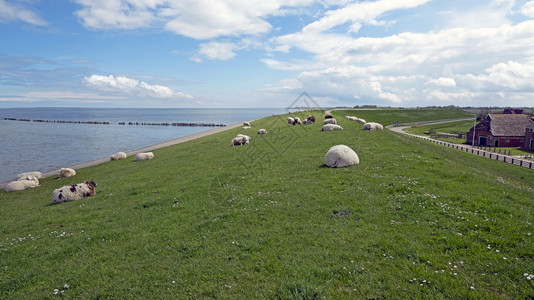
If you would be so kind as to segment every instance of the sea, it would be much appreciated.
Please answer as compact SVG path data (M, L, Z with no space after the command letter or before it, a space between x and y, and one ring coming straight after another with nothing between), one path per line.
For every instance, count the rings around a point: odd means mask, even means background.
M0 108L0 182L12 180L22 172L39 171L43 173L108 157L119 151L128 152L215 128L210 126L195 126L200 124L232 125L273 115L279 115L288 112L283 108L217 108L213 109L201 108L142 109L138 108L89 108L42 107L38 108ZM162 123L186 123L194 126L173 126L151 125Z

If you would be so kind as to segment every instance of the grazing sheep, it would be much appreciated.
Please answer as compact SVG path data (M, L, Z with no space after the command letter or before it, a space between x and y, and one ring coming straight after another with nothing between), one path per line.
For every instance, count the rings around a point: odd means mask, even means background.
M249 139L243 136L239 136L241 137L236 137L232 139L231 144L231 146L236 146L245 145L249 143Z
M110 157L111 160L119 160L127 158L127 154L123 152L119 152L115 154Z
M329 114L326 114L325 117L325 119L328 119L333 118L333 115Z
M306 119L308 124L312 124L315 123L316 119L317 118L313 115L311 115L306 118L308 119Z
M265 129L259 129L257 133L260 134L266 134L267 132L267 130Z
M154 156L155 155L151 152L147 152L143 153L137 153L134 160L136 161L151 160Z
M294 119L291 117L287 117L287 121L289 125L290 124L293 125L294 123Z
M327 167L336 168L346 167L354 165L359 164L359 158L355 151L349 147L345 145L337 145L330 148L326 154L324 160L324 162Z
M33 175L29 175L24 179L20 179L16 181L13 181L9 183L5 186L5 191L8 192L12 192L19 191L31 188L35 188L35 187L39 186L39 181L37 177Z
M243 134L239 134L237 135L235 136L239 138L245 138L247 140L247 144L249 140L250 141L251 138L249 138L251 137Z
M339 130L343 130L343 129L340 125L334 124L325 124L324 126L323 124L322 131L330 131Z
M95 187L98 185L93 181L84 181L86 182L68 186L64 186L53 191L52 195L52 199L54 203L60 203L68 201L72 201L79 200L83 198L95 195Z
M293 125L300 124L298 125L302 125L302 120L298 117L294 117L294 121Z
M250 123L248 122L243 122L243 126L246 127L251 127Z
M364 124L362 129L365 130L373 131L376 130L383 130L383 126L381 124L374 122L369 122Z
M17 175L17 179L15 180L25 180L29 177L27 176L34 176L39 179L40 178L42 178L42 173L38 171L32 171L34 172L30 172L22 173Z
M332 118L324 120L324 124L337 124L337 123L336 119Z
M76 175L76 171L74 169L70 168L60 168L62 169L58 170L58 178L62 178L71 177Z

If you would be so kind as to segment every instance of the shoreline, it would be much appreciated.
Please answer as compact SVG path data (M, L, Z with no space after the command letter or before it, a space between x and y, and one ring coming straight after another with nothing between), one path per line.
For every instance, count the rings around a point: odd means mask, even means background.
M239 127L243 125L243 123L236 123L238 124L229 125L224 127L220 127L197 133L178 138L164 142L148 146L128 152L127 151L127 156L131 156L136 154L140 152L145 152L154 150L175 145L207 136L210 135ZM72 168L75 170L88 167L98 165L107 162L111 161L109 157L103 158L87 162L72 166L67 167ZM58 170L50 170L42 173L43 178L57 175ZM0 189L4 189L7 184L14 180L9 180L11 181L0 182ZM253 122L253 120L247 122ZM30 172L29 170L24 172Z

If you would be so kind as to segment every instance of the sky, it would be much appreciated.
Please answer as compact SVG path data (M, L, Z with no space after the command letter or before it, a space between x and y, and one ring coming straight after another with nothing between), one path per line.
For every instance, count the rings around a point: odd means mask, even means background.
M368 1L330 0L132 0L0 0L0 108L19 107L62 107L225 108L286 107L297 104L304 91L321 107L368 105L399 107L444 106L534 106L534 0L383 0Z

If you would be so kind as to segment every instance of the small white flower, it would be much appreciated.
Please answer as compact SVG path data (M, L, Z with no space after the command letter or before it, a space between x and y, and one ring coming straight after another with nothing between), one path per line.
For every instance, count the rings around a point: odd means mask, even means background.
M470 289L473 290L475 289L474 286L470 286Z

